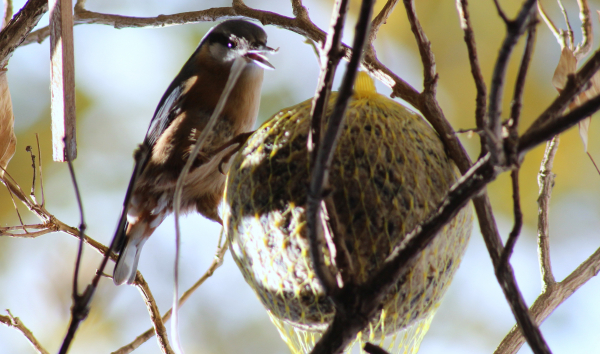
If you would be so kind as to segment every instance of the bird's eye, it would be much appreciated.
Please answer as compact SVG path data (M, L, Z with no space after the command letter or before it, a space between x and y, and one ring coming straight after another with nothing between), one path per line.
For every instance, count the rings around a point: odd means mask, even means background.
M231 41L228 41L227 46L229 49L233 49L237 47L235 46L237 46L235 42Z

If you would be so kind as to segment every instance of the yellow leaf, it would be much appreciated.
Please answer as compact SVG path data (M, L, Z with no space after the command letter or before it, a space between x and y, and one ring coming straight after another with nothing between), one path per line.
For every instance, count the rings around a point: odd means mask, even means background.
M576 69L577 64L577 60L570 49L565 46L562 50L560 59L556 69L553 76L552 81L553 86L560 92L564 87L568 79L568 75L574 73Z
M5 71L0 71L0 168L0 176L4 176L4 171L15 152L16 148L16 137L14 133L14 119L11 98Z
M591 120L591 117L588 117L583 120L579 122L579 133L583 143L585 152L589 151L588 150L588 132Z

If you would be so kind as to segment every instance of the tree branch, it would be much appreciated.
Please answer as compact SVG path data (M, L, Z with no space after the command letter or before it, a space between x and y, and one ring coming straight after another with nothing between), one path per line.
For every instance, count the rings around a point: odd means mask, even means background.
M43 347L34 336L32 332L24 325L18 317L14 317L8 309L8 316L0 315L0 322L8 326L16 329L22 333L27 339L36 351L40 354L49 354L49 352L43 348Z
M470 20L470 16L468 10L468 4L467 0L457 0L456 4L459 16L460 25L464 33L464 38L467 48L472 75L474 80L477 92L476 99L476 106L475 115L476 125L478 129L483 129L484 127L485 110L487 105L486 100L487 90L478 59L474 34ZM486 153L485 142L485 137L480 134L481 148L480 157Z
M48 4L47 0L29 0L25 5L8 23L2 30L0 33L0 69L4 69L6 66L15 49L22 44L26 37L37 24L44 13L48 11Z
M493 72L490 90L490 94L488 112L484 135L486 138L486 146L491 155L492 160L496 161L500 164L504 164L505 158L503 148L501 110L505 78L506 78L506 72L512 51L518 40L525 31L530 18L535 10L536 0L526 0L523 5L517 16L514 20L506 22L507 33L500 49Z
M323 226L319 217L322 191L327 182L327 171L331 162L327 148L334 149L339 135L336 130L331 137L331 131L333 124L330 118L327 134L324 140L325 145L321 145L321 131L336 69L341 58L340 44L349 3L347 0L339 0L334 4L329 33L327 37L321 62L321 71L317 88L317 92L312 101L311 114L311 127L307 141L307 149L310 155L312 176L307 203L307 236L310 243L310 256L317 276L327 295L333 295L338 289L335 277L325 265L320 243L323 238ZM346 105L342 105L342 116L337 117L341 125Z
M216 255L206 272L203 275L194 285L184 292L179 300L179 304L183 305L186 301L208 278L212 276L217 268L221 266L224 260L224 256L228 247L228 242L226 241L218 250ZM137 337L130 343L111 353L112 354L129 354L156 334L155 327L152 327ZM165 323L171 318L172 312L172 307L162 317L162 322Z
M554 183L555 176L552 171L554 158L558 148L560 137L557 135L547 143L544 155L538 175L539 194L538 201L538 254L543 287L542 292L555 284L555 279L552 271L550 253L549 230L549 205Z
M585 283L600 272L600 247L585 261L580 265L568 276L564 280L549 287L536 300L530 309L531 314L537 324L541 324L555 309ZM520 348L524 342L519 326L514 326L496 349L495 354L503 354L516 353Z

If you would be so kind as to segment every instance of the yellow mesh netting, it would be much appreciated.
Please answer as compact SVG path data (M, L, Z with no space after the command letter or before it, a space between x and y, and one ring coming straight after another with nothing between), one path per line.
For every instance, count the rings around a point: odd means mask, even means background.
M333 317L333 304L325 295L311 265L308 242L306 238L304 209L309 176L309 163L306 144L310 121L311 100L280 111L254 133L234 160L228 176L223 217L233 256L247 281L267 309L275 325L293 353L307 353ZM364 283L378 268L396 245L434 209L460 174L446 154L439 137L421 117L395 102L377 93L372 78L360 72L346 116L346 122L335 153L329 179L331 194L340 223L339 244L349 256L350 264L338 268L325 241L321 245L326 264L335 273L342 272L359 284ZM457 268L469 237L472 224L472 211L470 205L461 211L411 264L394 289L385 299L380 313L358 337L357 342L368 341L378 344L395 353L416 353L440 300ZM326 116L331 114L337 93L332 93Z

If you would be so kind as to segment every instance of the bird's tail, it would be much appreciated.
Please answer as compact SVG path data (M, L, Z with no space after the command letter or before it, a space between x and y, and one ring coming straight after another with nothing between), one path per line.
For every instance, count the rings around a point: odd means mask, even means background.
M113 274L113 280L116 285L120 285L126 282L131 285L134 282L141 250L145 242L154 231L156 227L152 227L152 222L147 222L150 220L138 219L136 222L128 224L122 241L119 250L119 257L115 266Z
M135 163L133 173L128 186L121 214L113 240L111 244L111 250L119 253L119 257L115 266L113 274L113 280L116 285L120 285L126 281L130 284L134 281L141 249L146 240L152 233L156 226L150 227L151 221L140 218L136 218L128 221L128 217L131 212L129 209L133 196L133 192L136 182L142 171L148 159L150 149L148 145L144 143L139 146L134 155Z

